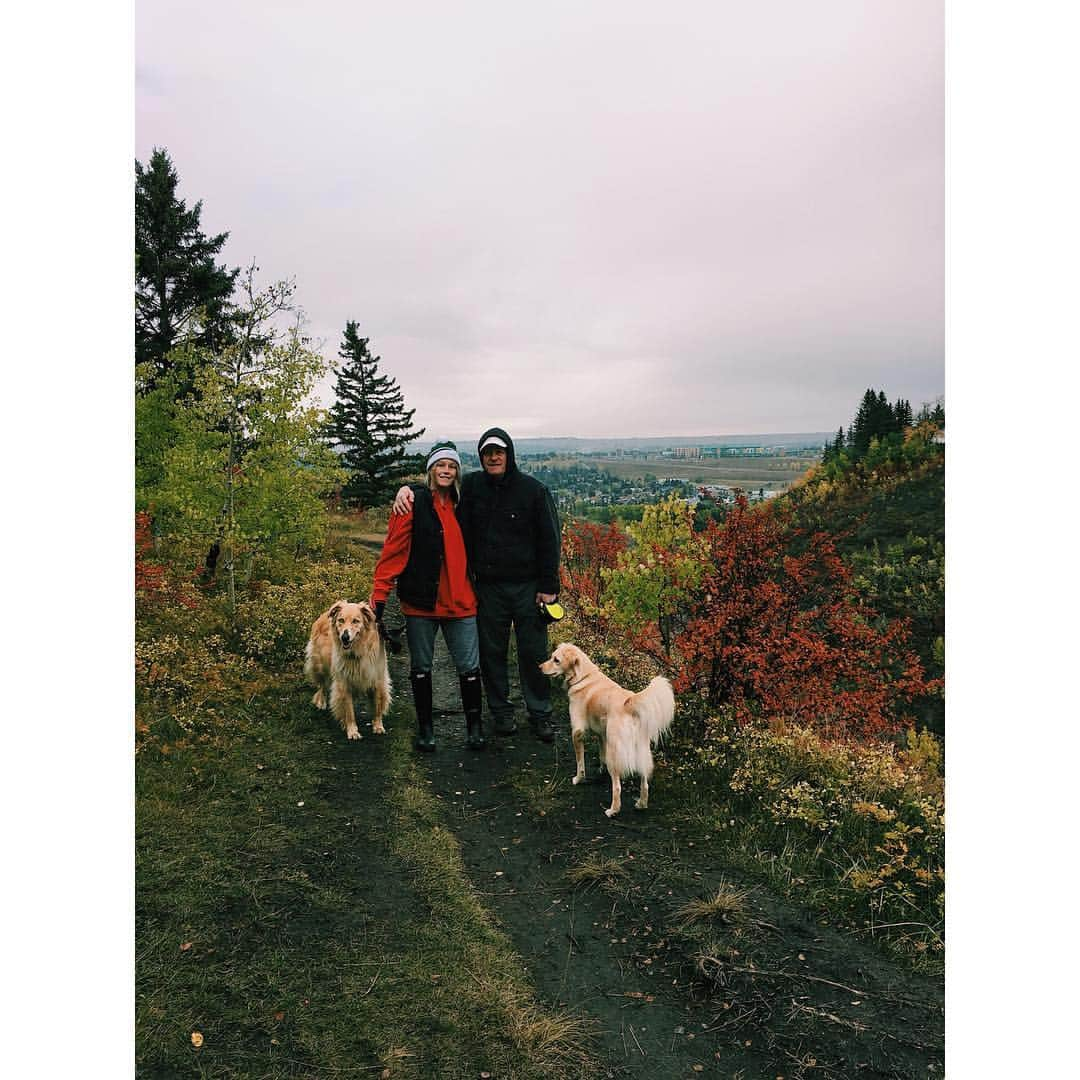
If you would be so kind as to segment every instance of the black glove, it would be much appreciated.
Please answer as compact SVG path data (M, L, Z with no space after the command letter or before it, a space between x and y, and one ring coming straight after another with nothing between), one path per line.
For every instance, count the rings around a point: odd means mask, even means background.
M377 630L387 649L391 654L396 655L402 651L402 644L399 636L391 635L384 621L385 601L376 601L374 606Z

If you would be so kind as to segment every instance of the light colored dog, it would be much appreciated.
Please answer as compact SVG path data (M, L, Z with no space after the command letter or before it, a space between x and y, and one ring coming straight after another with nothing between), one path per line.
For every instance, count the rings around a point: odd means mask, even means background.
M649 783L653 770L652 748L668 730L673 720L675 703L672 688L665 678L655 677L641 693L634 694L622 688L601 672L582 650L569 642L556 647L551 657L539 666L546 675L564 677L567 686L572 737L576 758L575 786L585 778L584 757L584 739L587 731L595 732L600 738L600 753L612 781L612 803L605 813L609 818L621 810L621 777L634 774L641 777L640 797L635 802L636 809L647 809L649 793Z
M371 693L373 705L372 731L376 734L385 734L383 720L391 700L391 686L385 649L377 628L373 609L367 602L351 603L341 599L314 622L306 649L304 671L308 681L317 689L311 701L318 708L331 710L350 741L362 738L356 724L353 695L359 693Z

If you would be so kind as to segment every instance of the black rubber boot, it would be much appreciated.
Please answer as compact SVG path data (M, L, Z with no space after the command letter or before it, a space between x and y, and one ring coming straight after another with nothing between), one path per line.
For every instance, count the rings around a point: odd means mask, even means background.
M414 749L424 752L431 752L435 750L433 723L433 704L431 672L426 672L410 673L410 679L417 718L417 736L414 742Z
M468 748L474 750L482 750L485 744L482 721L482 695L480 670L476 670L459 675L462 703L465 716Z

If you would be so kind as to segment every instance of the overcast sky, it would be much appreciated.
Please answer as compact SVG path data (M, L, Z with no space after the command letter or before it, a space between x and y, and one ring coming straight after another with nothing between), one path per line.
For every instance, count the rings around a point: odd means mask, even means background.
M325 355L335 357L346 319L356 319L430 436L472 434L498 423L517 435L641 436L828 431L847 425L868 385L920 405L944 392L944 44L941 0L714 0L710 3L416 3L136 0L136 155L145 162L156 145L170 151L189 202L202 198L204 230L231 232L224 254L231 266L256 260L264 280L291 277Z

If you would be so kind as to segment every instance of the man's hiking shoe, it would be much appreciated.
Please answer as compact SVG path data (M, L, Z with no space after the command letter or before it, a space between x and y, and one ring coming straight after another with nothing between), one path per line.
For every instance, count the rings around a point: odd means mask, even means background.
M495 719L494 729L495 733L501 735L512 735L516 733L518 728L513 716L506 717L499 717Z
M532 732L536 738L545 743L553 743L554 733L551 723L550 715L536 717L530 716L529 722Z

